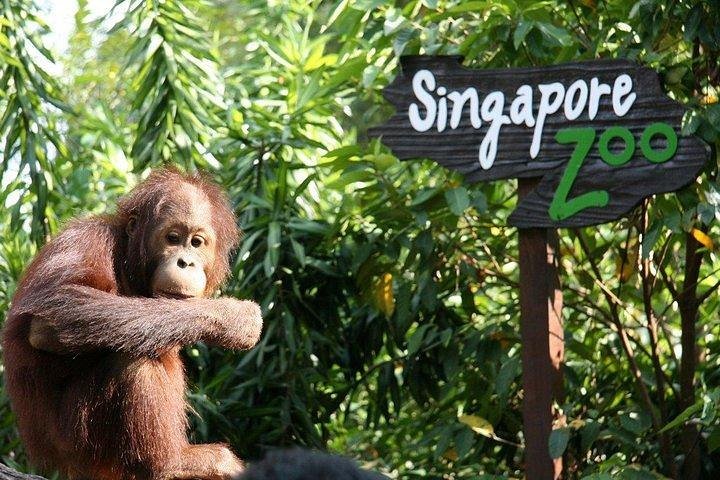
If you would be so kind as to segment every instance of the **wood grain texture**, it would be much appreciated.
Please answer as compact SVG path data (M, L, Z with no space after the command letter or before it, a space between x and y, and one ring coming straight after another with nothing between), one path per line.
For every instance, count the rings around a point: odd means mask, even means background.
M43 477L29 474L20 473L0 463L0 480L47 480Z
M384 91L384 96L396 109L395 114L384 124L370 130L370 136L380 138L400 160L428 158L462 173L469 182L519 178L541 178L536 188L520 201L508 222L518 227L574 227L604 223L624 216L644 198L653 194L675 191L691 183L709 157L709 147L696 136L680 136L680 128L685 109L663 93L656 72L627 60L599 60L546 67L505 69L469 69L462 66L462 58L454 56L409 56L401 58L402 71ZM533 88L533 114L537 115L539 99L538 84L561 82L566 88L580 78L589 83L593 77L611 86L617 76L624 73L630 75L637 98L628 113L619 118L613 111L611 95L601 96L597 117L590 121L587 107L576 120L568 120L561 109L545 119L539 155L533 160L529 154L534 128L513 124L503 125L500 131L497 154L493 166L485 171L478 162L478 148L488 129L489 121L476 130L470 123L470 102L465 104L461 121L457 128L439 132L434 127L424 133L413 130L408 117L408 109L413 102L420 105L422 114L426 112L413 93L412 80L415 73L423 68L433 72L438 85L461 92L470 87L476 88L481 102L490 91L502 91L505 95L504 114L508 115L511 103L519 86L527 84ZM604 207L591 207L563 220L552 220L547 211L575 144L557 144L554 136L560 129L569 128L591 127L595 129L598 137L584 162L568 198L599 189L609 192L610 202ZM665 163L651 163L643 156L639 146L642 131L655 121L670 124L678 135L678 147L674 156ZM636 150L630 161L623 166L612 167L603 162L596 146L601 132L614 125L628 128L635 138ZM655 148L661 149L665 141L656 137L650 144Z
M522 405L523 433L525 440L525 475L528 480L556 480L562 476L562 458L550 458L549 441L556 413L553 406L555 402L561 406L564 401L563 369L564 353L564 335L562 315L563 300L558 273L559 253L557 233L554 229L531 228L519 230L520 305L521 313L520 329L521 341L523 397ZM535 187L534 180L520 179L519 184L519 194L522 198Z

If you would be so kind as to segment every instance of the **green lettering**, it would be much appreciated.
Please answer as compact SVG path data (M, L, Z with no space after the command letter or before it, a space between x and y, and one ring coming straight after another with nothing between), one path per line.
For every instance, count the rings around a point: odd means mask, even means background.
M643 154L650 162L657 163L662 163L668 160L675 154L677 147L677 135L672 127L666 123L660 122L656 122L647 127L644 131L641 138L640 145ZM655 135L663 135L666 139L666 147L661 150L655 150L651 147L650 142Z
M568 218L585 209L592 207L603 207L608 204L609 196L606 190L599 190L588 192L568 200L568 196L581 167L594 142L596 134L595 130L591 128L566 128L558 131L555 137L556 141L561 144L576 143L577 145L570 158L548 210L550 218L557 221Z
M623 165L629 161L633 155L635 150L635 141L633 135L627 128L621 127L610 127L600 137L598 148L600 155L604 162L611 166L619 166ZM610 142L616 138L621 138L625 144L624 149L618 153L612 153L609 149Z

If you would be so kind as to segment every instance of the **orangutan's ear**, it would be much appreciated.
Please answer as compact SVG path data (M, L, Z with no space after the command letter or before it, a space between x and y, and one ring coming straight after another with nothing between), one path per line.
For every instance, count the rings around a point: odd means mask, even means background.
M133 236L137 229L137 216L135 215L131 215L127 223L126 228L126 232L129 237Z

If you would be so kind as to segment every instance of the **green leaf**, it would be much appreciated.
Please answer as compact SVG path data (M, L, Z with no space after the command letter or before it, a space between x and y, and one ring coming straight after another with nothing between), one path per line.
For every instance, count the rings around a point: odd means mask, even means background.
M701 400L693 405L687 408L682 412L674 419L662 428L658 433L662 433L673 429L684 424L688 420L696 413L700 412L704 406Z
M455 445L456 449L459 459L463 459L468 453L472 447L474 443L474 439L473 432L469 429L463 428L460 432L456 434L455 439Z
M548 38L554 40L559 44L564 46L568 45L572 43L572 38L564 28L558 27L552 24L543 22L538 22L536 25L539 30Z
M662 222L655 222L647 231L643 237L642 242L642 258L645 259L649 258L650 254L652 251L660 236L662 229Z
M451 14L456 15L468 12L478 12L482 11L487 8L489 2L485 1L464 1L455 6L450 8L447 13Z
M447 451L449 446L452 439L452 429L445 427L442 432L435 446L434 451L434 456L436 460L441 456Z
M422 341L425 335L425 332L432 326L429 324L423 324L416 329L408 340L408 357L413 356L419 349L422 344Z
M711 432L708 438L707 443L708 453L711 453L720 448L720 426L716 426Z
M436 188L424 188L419 191L415 196L410 203L410 206L416 206L422 204L426 202L438 194L439 190Z
M301 266L305 266L306 262L305 249L302 244L296 241L295 239L291 238L291 244L295 255L297 259Z
M445 197L448 205L452 213L459 216L470 206L470 198L467 189L463 187L457 187L445 192Z
M279 222L273 221L268 225L267 252L265 262L265 271L267 276L272 276L278 264L279 258L280 236L280 231L281 231Z
M501 397L506 395L512 382L517 375L520 365L520 361L519 357L512 357L503 363L496 379L496 391Z
M549 439L549 455L554 459L562 456L568 444L570 437L570 428L566 427L552 430Z
M586 452L589 450L593 443L598 437L601 430L601 426L598 422L593 420L589 420L584 425L581 430L581 451Z
M486 196L480 191L477 190L472 193L472 206L476 209L478 213L484 213L488 210L488 205Z
M642 412L632 412L620 415L620 422L622 427L636 435L640 435L649 429L651 425L651 421L650 416Z
M631 465L622 469L618 477L621 480L658 480L664 478L643 468L637 465Z
M524 41L527 35L534 25L534 22L522 19L518 23L517 27L514 32L513 37L513 43L516 51Z

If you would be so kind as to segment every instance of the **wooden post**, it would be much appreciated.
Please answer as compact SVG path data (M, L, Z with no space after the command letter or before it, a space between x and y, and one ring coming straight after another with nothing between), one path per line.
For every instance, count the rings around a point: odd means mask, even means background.
M530 228L519 230L520 299L521 315L520 328L522 348L523 415L525 446L525 470L527 480L555 480L562 476L562 458L552 459L549 453L549 439L554 419L553 400L562 400L563 392L562 365L564 354L563 327L561 317L562 299L557 270L557 235L555 229ZM520 199L533 188L537 181L520 179L518 188Z

